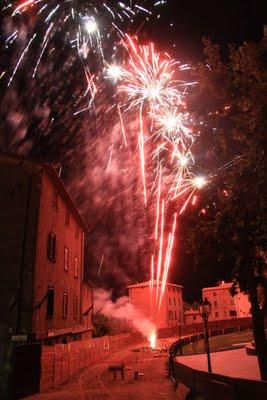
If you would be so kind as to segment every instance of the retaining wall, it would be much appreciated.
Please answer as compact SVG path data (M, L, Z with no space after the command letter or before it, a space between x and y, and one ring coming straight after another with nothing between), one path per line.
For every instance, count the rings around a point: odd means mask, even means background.
M59 344L52 346L42 346L41 365L40 393L46 391L49 389L62 384L66 382L82 369L102 359L111 353L121 350L122 348L132 344L138 343L141 339L141 335L137 333L127 334L111 336L107 336L79 341L71 342L67 344Z
M200 400L244 400L248 399L259 400L267 400L267 382L261 381L237 378L196 370L175 360L172 363L171 374L177 384L181 382L190 388L192 393L192 399L196 398ZM209 332L210 336L248 329L251 328L252 322L250 318L239 318L241 319L218 321L216 325L213 321L209 323ZM182 339L184 344L192 342L192 336L203 337L203 325L199 324L194 324L197 326L184 326L182 332L182 336L187 336ZM163 335L167 334L166 330Z
M221 334L233 332L235 330L239 330L252 329L252 318L235 318L233 319L222 320L214 321L208 321L208 327L210 336L217 334ZM192 335L203 332L203 323L195 323L195 324L176 326L169 328L163 328L158 331L158 338L165 338L175 336L180 336L178 335L185 336Z
M173 367L173 377L177 384L181 382L190 388L192 393L192 397L203 400L244 400L248 399L259 400L267 400L267 382L237 378L234 378L222 375L196 370L174 360Z

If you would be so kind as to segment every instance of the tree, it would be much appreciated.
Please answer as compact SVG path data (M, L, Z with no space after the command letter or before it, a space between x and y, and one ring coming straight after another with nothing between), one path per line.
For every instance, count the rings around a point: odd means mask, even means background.
M266 73L264 69L264 54L261 44L245 43L237 48L231 44L227 55L222 58L219 45L214 45L208 40L204 40L205 62L200 64L195 72L199 84L191 102L190 107L196 118L205 121L200 135L201 139L197 145L202 155L200 168L210 176L209 185L201 200L199 209L190 216L185 217L189 219L188 246L195 254L195 262L199 264L211 258L219 268L223 266L232 272L233 283L233 292L238 288L248 294L251 303L254 339L262 379L267 380L267 343L264 330L264 321L267 311L266 224L264 219L266 210L266 192L264 178L264 150L266 143L267 88Z
M104 315L100 313L96 313L93 318L93 328L94 326L93 333L93 337L100 337L108 334L109 333L108 324L108 318Z

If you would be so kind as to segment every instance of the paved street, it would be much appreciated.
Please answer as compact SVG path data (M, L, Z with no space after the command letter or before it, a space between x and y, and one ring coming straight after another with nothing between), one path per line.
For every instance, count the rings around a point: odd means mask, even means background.
M167 377L166 363L167 359L167 353L161 353L156 351L142 352L134 352L133 347L124 350L97 364L89 367L78 376L71 382L61 386L56 390L50 392L27 397L27 400L75 400L79 399L84 400L151 400L175 400L175 394L172 382ZM125 381L121 381L119 376L118 381L113 381L112 375L108 370L108 366L115 363L117 364L123 361L125 363L126 371ZM142 374L136 381L134 378L135 370ZM171 343L175 339L168 339L168 341L161 341L161 345ZM140 346L134 346L135 349Z

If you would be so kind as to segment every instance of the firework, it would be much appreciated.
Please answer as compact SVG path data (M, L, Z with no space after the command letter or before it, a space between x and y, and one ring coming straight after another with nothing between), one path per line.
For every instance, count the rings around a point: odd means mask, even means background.
M119 92L126 95L126 103L128 107L132 107L148 105L154 112L156 105L163 105L167 106L173 101L179 101L180 97L179 89L174 78L176 67L176 61L167 55L162 55L155 51L154 45L142 46L138 45L132 38L126 35L127 41L123 41L129 54L129 61L126 69L125 78L118 88Z
M147 14L152 12L145 7L146 0L139 4L131 0L127 0L119 2L114 0L99 1L97 0L70 0L66 1L52 0L28 0L26 1L19 1L3 2L2 10L3 14L11 17L14 27L13 31L7 32L7 37L5 41L5 47L9 48L17 42L19 43L22 34L20 22L25 21L24 14L30 18L30 22L27 27L30 39L29 46L22 52L9 80L8 83L10 85L33 40L40 44L40 52L34 67L33 78L37 74L41 61L46 62L46 58L50 56L52 51L55 51L55 44L60 36L61 45L56 51L66 50L67 58L71 49L74 49L87 61L89 54L98 52L103 63L105 59L104 48L107 47L107 56L110 57L110 48L113 48L112 43L119 38L124 37L125 26L132 23L139 14ZM150 2L149 9L161 5L156 2ZM66 57L62 51L63 61ZM110 46L105 46L107 41Z
M151 311L160 310L175 246L175 234L179 216L190 205L196 205L198 193L207 183L209 179L195 173L197 167L194 158L194 122L187 109L186 104L190 89L195 83L182 80L183 72L189 68L165 53L158 52L153 44L140 45L137 39L125 34L126 27L138 13L149 14L144 2L90 1L79 1L34 0L9 3L3 12L11 17L12 24L5 37L6 51L14 49L14 61L10 70L0 72L0 78L10 90L15 90L19 70L29 70L30 82L37 81L42 84L53 77L50 71L56 71L56 80L60 77L61 72L65 74L61 82L56 82L56 94L49 86L51 100L64 97L60 91L73 78L76 88L71 88L66 105L62 99L60 112L50 113L43 136L50 137L55 119L54 114L59 115L57 123L63 120L61 112L66 109L65 120L71 121L71 133L82 126L81 136L86 136L86 156L89 161L83 184L88 188L86 209L91 215L96 209L97 217L91 216L95 226L114 212L114 224L119 226L115 232L126 250L125 240L136 254L150 242L144 264L150 263ZM99 240L98 275L106 273L106 266L109 256L105 256L105 268L102 268L105 253ZM117 249L119 240L111 242L110 236L104 231L107 247ZM27 15L29 21L26 33L22 31L21 26ZM164 2L151 2L155 6ZM155 347L155 334L152 338ZM122 266L119 271L124 274Z

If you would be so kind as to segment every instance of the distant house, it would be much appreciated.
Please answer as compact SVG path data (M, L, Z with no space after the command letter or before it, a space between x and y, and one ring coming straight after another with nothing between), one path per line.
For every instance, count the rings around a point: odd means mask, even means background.
M155 323L158 329L161 328L176 326L183 324L183 298L182 291L183 287L179 285L168 283L166 284L166 288L163 296L161 306L159 311L157 311L157 294L156 281L152 287L151 281L148 281L129 286L128 287L130 301L136 308L140 310ZM160 293L161 287L161 283L160 281L158 293Z
M1 311L0 340L2 345L10 341L15 334L23 334L26 341L40 340L46 343L78 339L92 328L90 324L83 326L82 307L83 274L84 262L84 235L87 230L87 226L76 209L67 191L54 168L49 164L38 163L21 158L0 154L0 258L1 262L0 275L0 303ZM89 299L85 307L89 308Z
M235 318L242 318L251 316L251 307L248 296L246 294L239 292L233 297L230 293L230 289L232 286L231 282L227 283L223 281L217 286L213 287L202 288L202 295L203 301L206 297L212 306L210 320L221 320Z
M185 325L189 325L198 323L202 323L203 321L201 316L199 310L191 309L184 311L184 321Z

